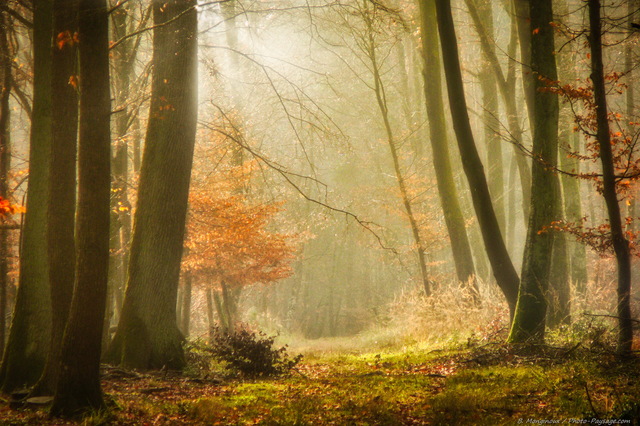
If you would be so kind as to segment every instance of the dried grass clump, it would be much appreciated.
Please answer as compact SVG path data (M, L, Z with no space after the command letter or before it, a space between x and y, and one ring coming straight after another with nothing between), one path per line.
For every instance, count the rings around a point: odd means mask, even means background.
M418 288L401 293L390 306L389 311L391 319L390 327L396 329L408 340L432 343L452 343L466 341L470 339L486 339L488 335L506 331L509 315L507 306L504 298L495 285L479 282L480 294L480 304L474 302L473 291L467 283L452 282L448 285L442 285L433 290L432 296L426 297L422 289Z

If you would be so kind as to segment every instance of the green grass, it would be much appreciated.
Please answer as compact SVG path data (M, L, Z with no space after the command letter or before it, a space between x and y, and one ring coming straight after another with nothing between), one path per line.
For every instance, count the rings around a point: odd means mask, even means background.
M515 424L529 420L615 419L625 414L632 414L639 401L638 363L613 368L602 359L585 353L569 360L526 357L511 353L502 346L495 356L507 355L507 359L493 359L484 365L473 362L477 354L463 349L436 352L403 350L395 352L316 356L301 366L302 375L265 381L231 384L218 396L202 398L190 404L188 411L194 421L225 424L446 424L484 424L488 425ZM483 355L492 355L491 351L484 351Z
M436 350L419 346L360 353L308 352L296 371L285 377L256 380L228 378L222 381L156 373L104 380L103 386L111 401L108 416L96 415L83 423L94 425L112 422L123 425L153 424L262 425L409 425L413 424L462 425L494 425L531 424L544 421L587 422L625 418L640 424L640 364L638 360L618 361L611 353L580 348L516 348L494 343L474 347L454 346ZM12 411L4 404L0 408L0 424L46 424L46 413L35 411Z

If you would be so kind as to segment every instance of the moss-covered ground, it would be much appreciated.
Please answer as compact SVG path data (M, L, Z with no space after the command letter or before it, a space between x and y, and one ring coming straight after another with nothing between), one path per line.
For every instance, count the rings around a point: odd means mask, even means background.
M265 379L218 378L215 371L206 375L192 371L190 375L161 372L144 374L105 367L103 386L110 405L108 413L97 413L84 424L167 425L179 424L228 425L366 425L370 424L389 425L435 424L441 425L562 424L640 424L640 361L633 359L622 360L604 350L596 351L578 346L516 348L496 343L481 346L421 349L408 347L377 352L329 354L308 354L289 376ZM0 424L66 424L48 419L44 408L10 409L6 399L0 407Z

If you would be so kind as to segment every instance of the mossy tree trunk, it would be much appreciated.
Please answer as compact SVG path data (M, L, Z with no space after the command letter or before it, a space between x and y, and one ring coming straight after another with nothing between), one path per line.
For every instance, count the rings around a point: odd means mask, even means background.
M103 320L106 305L109 255L110 188L110 111L108 13L106 0L80 0L78 18L80 73L80 106L78 160L78 202L76 228L76 281L68 320L63 339L59 375L51 411L52 416L76 418L85 416L105 408L100 385L100 366Z
M514 312L517 296L519 279L508 252L495 214L483 166L478 153L471 128L468 114L460 65L455 31L449 0L436 0L437 19L440 38L450 106L454 128L456 134L464 171L470 186L473 204L480 227L486 251L497 283L505 296L511 312Z
M455 183L451 164L442 89L441 62L440 53L438 48L439 42L437 31L437 23L435 7L432 1L419 0L421 22L422 53L424 60L424 90L427 114L429 122L429 135L438 192L451 245L451 249L458 279L463 282L473 280L473 288L477 296L477 283L475 279L475 269L464 217L460 204L458 193Z
M535 80L533 139L533 155L531 208L523 261L523 266L517 307L509 338L511 343L538 342L544 339L548 294L554 236L553 232L546 232L542 229L551 223L558 213L559 185L553 170L557 163L558 141L558 122L559 108L557 95L544 90L548 85L546 81L557 81L557 74L555 56L552 0L542 0L530 4L531 27L536 29L536 33L531 36L531 58L532 74L528 77Z
M184 367L183 338L177 326L176 309L178 286L197 118L197 15L194 1L174 0L153 3L154 30L153 37L153 58L154 68L150 114L141 169L128 275L128 283L120 322L107 356L110 362L139 369L180 368Z
M31 126L29 160L29 177L24 227L22 232L19 285L11 328L0 371L0 386L4 392L10 392L19 387L34 385L42 373L49 351L51 324L51 308L49 284L47 248L47 215L52 102L51 91L52 0L41 0L34 3L33 55L34 61L33 103Z
M52 139L49 176L48 243L49 269L49 280L51 288L52 324L50 351L44 371L31 395L52 395L56 385L59 369L62 340L69 313L73 293L75 276L75 235L77 134L78 128L78 103L77 88L69 84L76 76L77 45L73 41L73 34L77 32L78 0L54 0L54 34L64 34L68 39L62 44L54 43L52 47L52 93L57 105L52 111Z

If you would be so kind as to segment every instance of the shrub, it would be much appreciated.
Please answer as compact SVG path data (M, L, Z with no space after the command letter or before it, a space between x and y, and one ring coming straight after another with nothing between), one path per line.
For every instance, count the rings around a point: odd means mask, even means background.
M275 376L287 373L297 365L303 356L298 355L290 359L286 345L279 348L274 347L275 336L268 336L264 333L252 331L245 328L240 328L230 333L216 328L213 334L213 340L210 344L212 353L222 361L227 362L227 369L251 377L258 377Z

